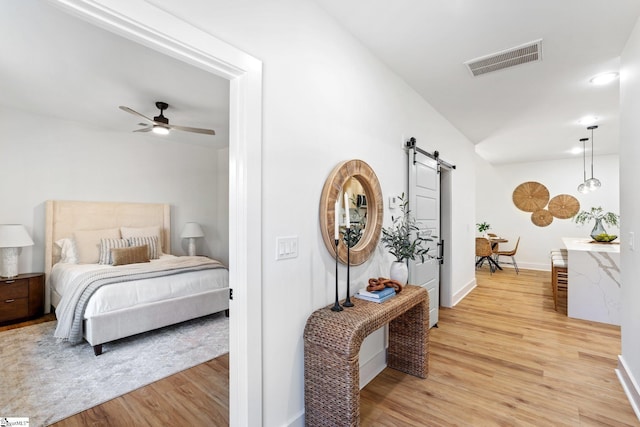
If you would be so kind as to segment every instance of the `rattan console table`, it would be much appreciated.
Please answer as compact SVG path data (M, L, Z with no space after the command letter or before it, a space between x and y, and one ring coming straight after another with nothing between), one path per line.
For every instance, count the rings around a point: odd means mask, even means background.
M359 368L359 349L364 338L384 325L389 323L389 345L387 355L387 366L421 378L426 378L428 373L429 296L425 288L408 285L397 296L381 304L353 298L355 306L340 312L331 311L330 306L317 310L308 318L304 333L305 407L306 426L358 426L360 419Z

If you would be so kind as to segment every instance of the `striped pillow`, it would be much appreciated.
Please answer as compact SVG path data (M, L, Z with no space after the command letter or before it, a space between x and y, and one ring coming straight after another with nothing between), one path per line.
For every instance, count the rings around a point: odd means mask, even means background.
M142 237L130 237L126 240L129 242L129 246L142 246L147 245L148 249L149 259L159 259L159 244L157 236L144 236Z
M113 261L111 253L111 249L116 248L124 248L129 246L128 240L122 239L109 239L101 238L99 246L99 258L98 263L100 264L109 265L113 264Z

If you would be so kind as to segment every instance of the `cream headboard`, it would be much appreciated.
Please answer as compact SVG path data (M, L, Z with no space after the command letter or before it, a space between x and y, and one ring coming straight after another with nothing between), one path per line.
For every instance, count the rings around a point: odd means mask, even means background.
M171 235L170 204L132 203L112 202L61 201L52 200L46 202L45 246L45 274L48 279L52 267L59 258L61 250L54 244L59 238L72 237L75 230L93 230L109 228L128 227L160 226L163 231L163 238L162 247L164 253L171 253L170 235Z

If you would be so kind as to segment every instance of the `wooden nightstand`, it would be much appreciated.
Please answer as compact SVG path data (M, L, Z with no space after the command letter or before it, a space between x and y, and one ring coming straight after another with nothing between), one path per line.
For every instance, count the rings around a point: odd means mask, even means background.
M42 316L44 313L44 273L30 273L26 274L21 274L14 278L0 278L0 323L9 323L20 320Z

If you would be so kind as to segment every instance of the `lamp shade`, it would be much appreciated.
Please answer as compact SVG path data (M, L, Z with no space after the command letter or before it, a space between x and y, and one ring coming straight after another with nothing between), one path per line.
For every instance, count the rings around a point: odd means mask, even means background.
M0 248L14 248L34 245L34 243L27 232L23 225L17 224L0 224Z
M181 234L181 238L193 238L204 237L203 231L201 227L198 223L192 222L187 222L184 227Z

